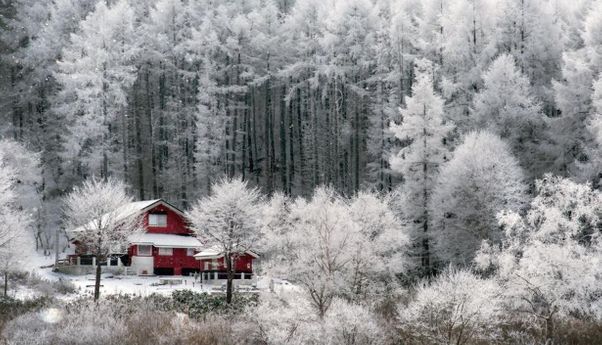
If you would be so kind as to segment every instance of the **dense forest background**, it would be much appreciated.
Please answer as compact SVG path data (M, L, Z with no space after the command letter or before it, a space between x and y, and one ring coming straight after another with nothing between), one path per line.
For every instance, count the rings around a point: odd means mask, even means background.
M0 97L1 135L21 142L41 156L42 180L36 185L46 206L37 216L51 218L53 201L89 176L113 176L126 180L138 199L164 198L186 209L221 176L240 177L269 195L279 191L291 196L310 196L316 186L328 184L343 195L351 196L361 189L386 192L412 190L412 183L432 183L427 173L447 161L465 134L486 128L507 142L525 174L528 188L546 172L598 185L601 175L600 162L602 95L602 6L594 0L456 0L235 0L231 1L189 0L4 0L0 2ZM413 86L423 78L433 85L432 103L442 101L441 128L435 135L403 127ZM407 149L424 137L437 139L428 145L436 148L433 158L390 165L408 154ZM424 179L411 179L413 163L424 169ZM56 226L46 219L38 227Z

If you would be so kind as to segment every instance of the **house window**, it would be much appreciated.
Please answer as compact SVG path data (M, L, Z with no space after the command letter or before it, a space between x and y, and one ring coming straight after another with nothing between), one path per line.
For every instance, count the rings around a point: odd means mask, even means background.
M165 214L149 214L149 226L156 227L166 227L167 225L167 215Z
M173 254L173 248L158 248L158 255L161 256L172 256Z
M187 256L194 256L195 252L194 254L194 248L187 248Z
M152 256L152 246L150 245L138 245L138 250L137 252L138 256Z

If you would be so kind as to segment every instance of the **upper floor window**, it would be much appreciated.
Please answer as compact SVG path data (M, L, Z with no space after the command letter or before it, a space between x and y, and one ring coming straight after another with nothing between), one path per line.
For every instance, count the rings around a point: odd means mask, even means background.
M149 214L149 226L156 227L163 227L167 226L167 215L165 214Z

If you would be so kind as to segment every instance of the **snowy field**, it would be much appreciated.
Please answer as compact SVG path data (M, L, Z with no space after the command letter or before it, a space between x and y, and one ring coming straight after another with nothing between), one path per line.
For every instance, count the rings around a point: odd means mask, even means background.
M188 289L196 292L217 293L222 293L225 282L221 281L212 283L201 282L193 277L175 276L153 276L117 275L110 273L103 273L101 281L101 296L120 294L128 294L142 296L153 294L169 295L174 291ZM75 293L62 296L66 300L75 298L79 296L92 296L94 289L94 274L78 275L72 275L52 271L53 257L33 254L28 257L23 267L26 271L31 272L42 279L52 282L63 281L70 282L76 289ZM259 277L256 284L256 291L270 290L270 279L273 290L277 293L295 289L294 285L285 280ZM9 296L21 299L25 299L42 295L43 291L38 291L26 286L11 286ZM249 286L245 285L241 291L246 292Z
M219 288L219 285L202 284L191 277L183 277L137 276L122 276L110 274L103 274L101 282L101 295L120 294L131 294L145 296L150 294L157 293L168 295L175 290L188 289L198 292L213 292L215 288ZM79 276L50 272L49 275L53 275L57 279L64 279L69 281L74 284L77 290L79 295L92 295L94 288L94 275L83 275ZM170 284L160 285L160 281L164 278L181 280L181 284Z

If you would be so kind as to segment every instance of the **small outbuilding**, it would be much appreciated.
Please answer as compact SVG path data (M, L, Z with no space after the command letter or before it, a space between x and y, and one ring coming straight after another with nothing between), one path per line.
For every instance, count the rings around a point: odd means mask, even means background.
M224 259L224 252L217 246L213 246L211 247L205 248L194 255L195 259L199 261L201 277L203 281L222 280L227 280L227 271ZM253 279L253 268L255 260L259 258L259 255L249 250L247 252L232 255L233 264L235 269L234 279L243 281Z

